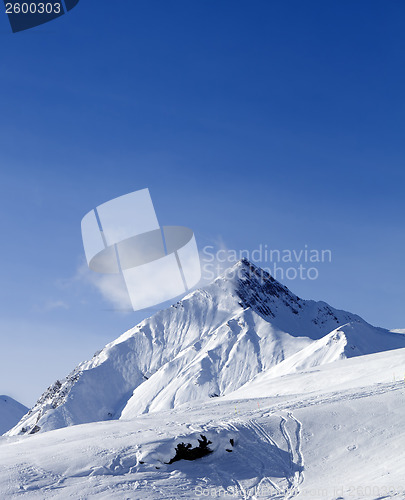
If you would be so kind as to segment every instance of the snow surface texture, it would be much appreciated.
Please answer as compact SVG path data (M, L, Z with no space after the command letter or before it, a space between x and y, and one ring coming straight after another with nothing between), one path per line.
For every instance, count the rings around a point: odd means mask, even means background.
M4 433L9 430L17 424L21 418L25 415L28 410L28 408L16 401L12 398L4 395L0 395L0 435Z
M172 307L156 314L108 345L89 361L81 364L63 381L54 384L12 430L0 438L0 498L52 499L189 499L193 498L288 499L294 498L331 500L405 498L405 432L403 424L405 412L405 335L373 327L356 315L330 307L326 303L302 300L272 278L245 261L241 261L229 275L221 277L204 289L194 292ZM195 461L177 461L169 465L178 444L184 442L196 447L201 434L211 441L212 453Z
M195 291L173 306L154 315L109 344L89 361L82 363L62 382L58 381L45 392L30 412L10 431L9 435L32 434L78 424L124 418L133 418L140 414L170 409L195 401L200 401L229 394L261 375L266 380L345 358L405 347L405 335L373 327L356 315L334 309L326 303L300 299L268 274L244 260L204 289Z
M226 397L191 403L182 407L138 416L134 419L91 423L28 436L0 437L0 498L49 499L53 498L102 499L170 500L200 498L277 499L318 499L331 500L405 498L405 432L403 424L405 401L404 365L405 349L342 360L274 379L271 384L263 386L255 382ZM213 453L194 462L180 461L167 465L179 442L190 442L195 446L201 433L212 442Z

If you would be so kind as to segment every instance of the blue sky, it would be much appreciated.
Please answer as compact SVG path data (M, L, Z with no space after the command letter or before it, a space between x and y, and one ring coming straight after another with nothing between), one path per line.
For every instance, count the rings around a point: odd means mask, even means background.
M31 405L46 387L149 313L117 314L86 277L80 229L81 217L95 206L125 193L149 187L161 224L185 225L194 229L199 246L223 245L231 249L255 249L261 244L280 249L332 249L332 262L319 265L319 279L284 281L299 296L327 301L333 306L354 311L375 325L405 329L404 304L404 170L405 6L403 2L246 1L134 1L106 2L83 0L67 15L34 29L12 35L5 13L0 16L1 57L0 146L1 309L0 328L2 362L0 366L0 391Z

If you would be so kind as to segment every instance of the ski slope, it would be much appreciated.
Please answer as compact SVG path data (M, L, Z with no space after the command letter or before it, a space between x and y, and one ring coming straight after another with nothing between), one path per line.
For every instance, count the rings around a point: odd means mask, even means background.
M230 498L248 498L301 499L405 498L405 433L403 424L405 403L405 348L337 361L304 371L272 378L266 383L261 376L229 395L154 413L139 415L133 418L83 424L28 436L4 436L0 438L0 497L39 499L57 498L136 499L168 499L224 496L226 490ZM196 444L200 434L206 435L212 442L213 453L196 461L166 464L174 455L175 445L182 441Z
M403 427L405 412L405 337L400 330L390 331L372 326L355 314L335 309L325 303L301 299L271 277L246 261L240 261L234 269L205 288L192 293L168 309L158 312L121 336L46 390L35 406L11 429L0 438L0 498L54 499L154 499L227 498L322 499L327 500L405 498L405 434ZM176 446L183 442L196 447L201 434L211 441L211 453L197 460L168 463L176 454Z

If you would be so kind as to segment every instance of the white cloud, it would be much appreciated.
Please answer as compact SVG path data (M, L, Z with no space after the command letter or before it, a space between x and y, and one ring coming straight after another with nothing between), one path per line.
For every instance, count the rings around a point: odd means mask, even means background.
M132 308L123 276L120 274L101 274L91 271L85 263L82 263L79 267L73 280L89 285L96 289L102 296L109 303L117 310L128 310L132 311Z
M65 301L61 300L52 300L45 303L44 308L45 311L48 311L56 309L64 309L66 310L70 308L69 304Z

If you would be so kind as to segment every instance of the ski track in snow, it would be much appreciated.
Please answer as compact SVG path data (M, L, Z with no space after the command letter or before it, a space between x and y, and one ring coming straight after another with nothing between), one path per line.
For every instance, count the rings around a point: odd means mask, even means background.
M251 429L258 438L259 442L265 442L269 445L266 451L269 453L270 462L277 462L284 471L284 481L280 478L275 478L265 474L266 468L262 458L256 483L248 488L256 487L258 490L266 482L274 487L274 494L268 497L274 499L290 499L297 496L304 481L304 458L302 450L302 422L293 414L293 410L311 406L327 404L340 401L347 401L365 398L371 396L402 389L403 382L381 383L372 388L368 387L355 390L350 390L344 393L340 392L327 393L303 400L275 405L269 411L265 411L257 418L261 419L271 416L276 418L279 413L280 417L279 428L287 449L287 458L282 455L283 446L279 444L275 440L255 418L251 418L241 426L234 422L236 426L229 423L227 427L243 434L244 429ZM246 488L235 478L231 478L239 492L240 498L246 498Z
M299 486L303 483L304 478L302 470L303 466L303 458L301 448L301 432L302 424L293 416L291 412L287 412L287 418L281 415L280 426L280 430L282 435L286 442L288 451L290 469L291 473L290 486L289 490L285 493L285 499L289 499L299 494ZM294 423L295 430L294 434L295 440L295 444L292 435L288 429L288 422Z
M289 488L291 484L289 477L289 470L288 466L286 467L285 461L282 456L279 448L277 444L274 440L260 424L255 420L249 420L248 425L257 433L259 437L265 441L270 444L272 451L274 447L273 455L279 462L282 466L285 471L285 477L287 481ZM281 488L271 479L267 476L263 476L259 481L256 487L259 489L266 481L271 484L277 493L271 498L279 498L279 495L283 493Z
M59 474L55 474L40 467L28 464L25 464L23 467L19 468L18 473L20 487L21 493L38 490L45 491L50 491L56 489L63 482L63 478Z
M302 451L302 423L289 411L288 415L296 424L295 437L296 435L296 459L299 469L297 473L298 475L297 480L297 484L300 485L304 482L304 471L303 473L304 466L304 459Z
M302 432L302 423L296 419L291 412L287 412L288 421L285 417L281 417L280 426L280 430L287 444L290 461L290 466L293 473L292 485L285 497L287 499L291 498L299 494L299 486L304 482L303 464L304 462L301 448L302 444L301 440ZM293 423L295 428L295 445L294 443L291 434L288 430L288 422Z
M210 476L210 484L223 484L224 488L232 483L237 491L236 499L256 498L249 495L248 491L270 485L275 491L265 498L277 500L288 500L297 496L304 481L304 459L302 449L302 424L293 413L295 409L341 401L348 401L402 389L403 382L379 384L375 387L362 388L344 393L333 392L298 401L275 405L268 410L263 409L258 415L257 409L249 419L249 411L245 413L247 420L233 419L223 422L224 429L233 431L251 458L250 463L257 473L246 482L230 471L212 466ZM65 479L46 470L28 464L19 470L21 494L41 490L49 493L62 487ZM79 478L110 475L125 475L137 469L127 458L127 453L131 448L121 449L118 455L109 460L103 467L93 467L76 474L72 474L72 478ZM280 419L279 425L282 441L276 436L272 436L266 429L266 421L268 417ZM283 475L272 476L273 468L278 466ZM187 489L187 480L183 479L183 488ZM163 494L162 498L176 498L169 493L167 497ZM120 484L117 488L124 487Z
M102 449L92 445L89 449L96 460L87 463L83 468L72 472L66 477L46 463L37 464L24 462L14 468L18 473L19 491L15 492L9 486L10 498L62 498L73 497L69 493L64 497L65 492L87 492L91 483L93 496L102 500L111 498L136 500L146 498L166 500L194 498L192 491L199 485L208 491L233 486L234 494L229 496L243 500L252 499L290 500L305 493L305 486L311 482L310 470L304 472L303 437L303 423L292 409L339 401L349 401L403 389L403 381L347 391L338 397L335 392L288 403L288 407L282 403L258 410L254 414L248 409L240 408L241 416L221 419L216 418L208 424L206 419L203 426L198 423L187 424L188 430L194 432L209 432L215 429L220 445L211 456L203 459L198 467L200 471L196 475L193 463L181 462L169 468L160 461L159 454L143 463L142 444L128 442L117 445L116 449L103 445ZM224 453L224 448L230 437L235 439L234 453ZM255 488L257 492L266 487L266 493L251 493ZM398 495L378 496L380 500ZM231 409L234 403L226 402ZM161 469L157 477L155 469ZM97 460L100 456L104 461Z
M355 400L394 391L403 389L404 381L399 382L381 383L377 384L373 387L366 387L353 390L337 391L329 393L325 393L293 402L288 401L271 406L268 411L264 411L262 414L263 417L274 415L278 412L285 410L290 411L308 407L332 403L342 401L346 401ZM251 413L257 413L256 410Z
M284 472L284 478L279 478L277 483L276 478L264 474L265 468L263 462L260 472L257 483L249 488L255 487L259 492L262 486L267 482L275 489L274 494L268 497L272 499L283 499L287 500L296 496L299 494L299 486L303 483L304 479L303 467L304 461L301 447L302 445L302 424L291 412L287 412L287 418L280 416L280 431L286 445L288 458L281 454L282 447L275 440L257 420L253 419L248 420L246 426L255 432L259 440L268 444L272 460L276 461L280 465ZM287 427L288 423L294 424L294 433L290 433ZM244 499L243 488L239 483L240 493Z

